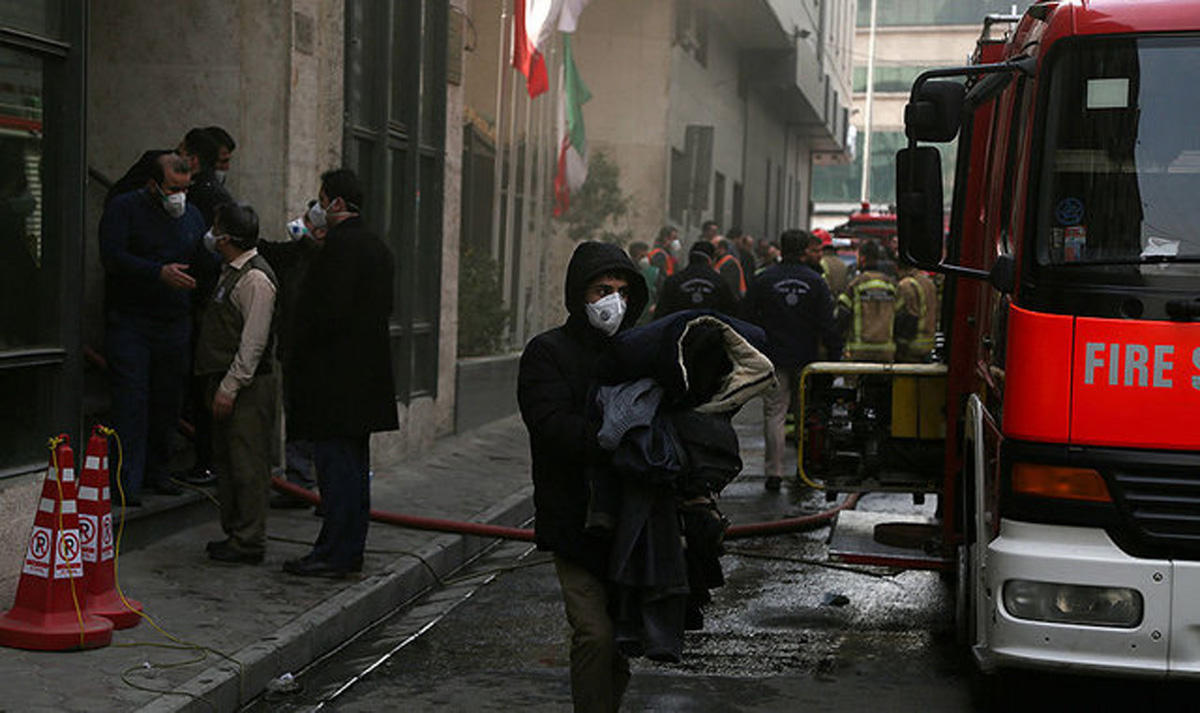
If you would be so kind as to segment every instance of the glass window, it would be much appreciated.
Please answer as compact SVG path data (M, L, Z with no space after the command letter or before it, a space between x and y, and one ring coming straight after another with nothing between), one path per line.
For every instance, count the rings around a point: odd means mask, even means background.
M43 140L46 128L43 124L43 60L9 49L0 49L0 351L57 343L57 307L58 267L54 255L57 247L44 239L43 220L47 182L44 177Z
M11 27L29 33L62 40L63 29L62 22L62 0L0 0L0 26Z
M47 438L52 434L53 399L55 367L41 367L32 369L0 370L0 391L3 395L4 408L0 408L0 469L8 469L47 461L49 454L46 445Z
M1200 194L1200 135L1195 120L1200 114L1200 96L1179 82L1181 77L1200 76L1200 38L1153 38L1079 42L1064 48L1051 70L1043 172L1045 184L1039 209L1039 260L1044 263L1118 263L1200 261L1200 210L1195 197Z
M436 394L438 318L440 314L440 280L443 204L441 172L444 164L445 131L446 65L447 4L442 0L348 0L346 4L347 32L354 38L346 64L346 99L349 126L345 146L346 162L358 171L369 194L365 218L386 239L395 259L395 309L392 316L397 397L406 403L411 396Z
M1026 8L1031 4L1031 0L879 0L876 9L876 26L962 25L982 25L984 17L989 14L1010 14L1015 6L1017 14L1023 14ZM870 22L870 0L860 0L857 6L858 11L857 22L858 27L868 27Z
M895 154L907 145L907 139L902 131L874 131L871 140L871 156L870 202L876 206L887 206L895 203ZM859 146L860 150L852 163L837 165L813 165L811 199L815 202L858 202L860 198L862 173L863 166L861 148L863 142L860 133ZM953 194L954 161L944 158L956 156L957 141L939 147L943 156L944 198L948 203Z
M393 2L393 37L406 39L393 43L391 55L392 63L391 101L389 115L390 119L404 126L408 126L413 106L412 98L416 93L415 85L417 76L415 63L421 60L419 53L419 31L421 24L420 3L400 0ZM368 5L383 5L373 0ZM415 41L407 40L412 37Z
M922 66L881 66L877 65L874 69L874 91L879 92L899 92L906 93L910 92L913 83L919 74L934 67ZM861 93L866 91L866 83L867 67L863 65L853 67L853 91Z

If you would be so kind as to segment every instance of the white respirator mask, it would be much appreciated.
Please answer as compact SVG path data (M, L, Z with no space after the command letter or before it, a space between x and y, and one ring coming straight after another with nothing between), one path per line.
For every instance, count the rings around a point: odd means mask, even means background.
M618 331L626 311L625 299L618 293L614 292L595 302L586 304L587 317L591 325L606 335L611 337Z

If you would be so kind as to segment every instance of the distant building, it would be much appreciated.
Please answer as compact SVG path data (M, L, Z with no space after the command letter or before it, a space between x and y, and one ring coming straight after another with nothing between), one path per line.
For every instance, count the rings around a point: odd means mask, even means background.
M903 112L913 80L928 68L965 65L979 38L985 15L1022 13L1030 0L878 0L877 8L871 148L870 204L881 209L895 204L894 153L908 144L904 135ZM870 0L859 0L853 50L853 114L851 120L855 130L853 162L844 155L830 154L817 156L811 197L815 211L811 227L831 227L844 222L848 214L858 209L860 201L866 114L867 62L870 24ZM954 144L941 147L944 154L954 151ZM947 180L946 195L950 195L952 182ZM944 163L952 173L953 160Z
M661 225L676 224L685 245L698 234L703 221L716 220L723 232L734 226L757 237L776 238L782 230L808 224L812 157L815 152L841 152L848 136L854 0L742 0L733 3L710 0L597 0L586 6L573 39L575 60L593 98L584 106L588 154L608 156L620 171L620 191L630 197L630 213L616 226L632 240L651 242ZM507 68L498 74L501 14L512 2L481 0L471 3L478 44L468 58L467 113L489 118L482 130L468 125L467 134L477 136L484 173L496 166L488 159L498 141L501 156L517 156L517 165L506 162L500 176L505 198L510 180L515 190L511 225L506 201L495 213L501 224L463 232L496 257L505 275L506 295L515 315L510 343L517 348L531 335L562 318L561 280L573 244L562 237L562 223L550 218L551 186L556 152L557 68L561 62L559 37L547 52L552 91L530 102L525 95L523 78ZM478 215L475 226L485 223L482 192L472 199L464 193L464 214ZM497 96L495 77L503 75L514 82ZM499 107L499 135L486 136L495 123Z

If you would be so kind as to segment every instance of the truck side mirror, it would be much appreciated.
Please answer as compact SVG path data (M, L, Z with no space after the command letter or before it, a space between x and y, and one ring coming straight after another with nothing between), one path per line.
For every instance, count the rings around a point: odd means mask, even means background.
M903 148L897 154L897 229L900 254L904 260L925 269L934 270L942 262L944 219L941 153L933 146Z
M905 108L905 126L907 135L911 140L942 143L952 141L958 133L960 127L965 88L960 82L947 80L930 80L915 85L909 102Z

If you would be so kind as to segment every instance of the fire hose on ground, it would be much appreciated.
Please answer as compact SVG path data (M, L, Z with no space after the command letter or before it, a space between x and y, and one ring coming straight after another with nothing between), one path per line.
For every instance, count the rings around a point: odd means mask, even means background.
M522 541L533 541L533 531L529 529L417 516L372 509L369 517L375 521L408 528ZM853 493L837 506L821 512L773 521L733 526L727 529L724 539L731 540L801 531L823 526L833 519L840 511L854 508L861 496L857 493ZM314 505L320 504L320 496L314 492L278 477L273 477L272 484L277 491L302 499Z

